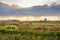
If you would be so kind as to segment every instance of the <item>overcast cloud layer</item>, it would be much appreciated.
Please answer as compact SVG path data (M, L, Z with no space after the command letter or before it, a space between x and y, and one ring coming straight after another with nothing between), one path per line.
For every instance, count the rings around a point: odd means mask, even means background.
M20 6L25 7L29 7L39 5L48 4L49 5L54 3L54 2L58 4L60 4L60 0L0 0L1 3L1 1L4 2L11 4L18 4Z

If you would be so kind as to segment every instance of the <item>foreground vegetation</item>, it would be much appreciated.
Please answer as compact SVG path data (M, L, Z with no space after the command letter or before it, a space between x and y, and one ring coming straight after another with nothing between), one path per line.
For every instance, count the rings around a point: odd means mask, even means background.
M56 22L49 22L51 21L47 22L40 21L30 22L32 21L28 22L29 21L25 22L19 22L13 21L15 22L0 22L0 40L60 40L60 23L55 21Z
M13 30L13 28L11 32L11 30L0 30L0 40L60 40L60 32L54 32L41 30Z

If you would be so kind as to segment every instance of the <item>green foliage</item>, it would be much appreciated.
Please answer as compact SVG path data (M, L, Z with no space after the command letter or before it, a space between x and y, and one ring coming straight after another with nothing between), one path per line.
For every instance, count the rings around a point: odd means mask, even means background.
M60 32L57 32L47 31L39 30L41 31L37 30L23 30L15 31L17 30L13 31L1 30L0 31L0 39L2 40L60 40ZM3 38L4 38L5 39L3 39Z
M60 31L58 31L60 27L60 25L57 24L57 22L51 22L49 21L45 22L41 21L43 22L37 21L33 21L35 22L29 21L31 22L26 21L28 22L20 22L16 23L18 22L14 23L6 23L1 27L0 28L0 40L60 40ZM42 30L32 30L35 28L42 28ZM53 30L55 31L50 31ZM52 26L52 24L53 24L53 25ZM46 29L48 30L45 30ZM57 30L57 31L56 32L56 30Z

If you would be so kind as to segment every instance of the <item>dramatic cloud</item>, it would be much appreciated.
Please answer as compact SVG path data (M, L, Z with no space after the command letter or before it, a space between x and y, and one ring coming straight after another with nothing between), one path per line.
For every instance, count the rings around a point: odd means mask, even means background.
M42 5L46 4L50 5L54 3L59 4L60 4L60 0L0 0L0 1L12 4L17 4L23 7L29 7L38 5Z

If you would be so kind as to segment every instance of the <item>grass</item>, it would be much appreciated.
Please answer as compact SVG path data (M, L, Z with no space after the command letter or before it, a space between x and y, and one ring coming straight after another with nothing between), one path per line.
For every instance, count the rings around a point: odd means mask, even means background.
M57 23L53 23L53 26L52 23L41 23L41 22L20 22L20 23L18 22L17 24L14 22L14 23L10 22L9 23L5 22L3 25L0 25L1 27L0 27L0 40L60 40L60 25L58 25ZM38 28L37 30L36 28ZM41 30L39 28L41 28ZM39 30L38 29L39 29Z

